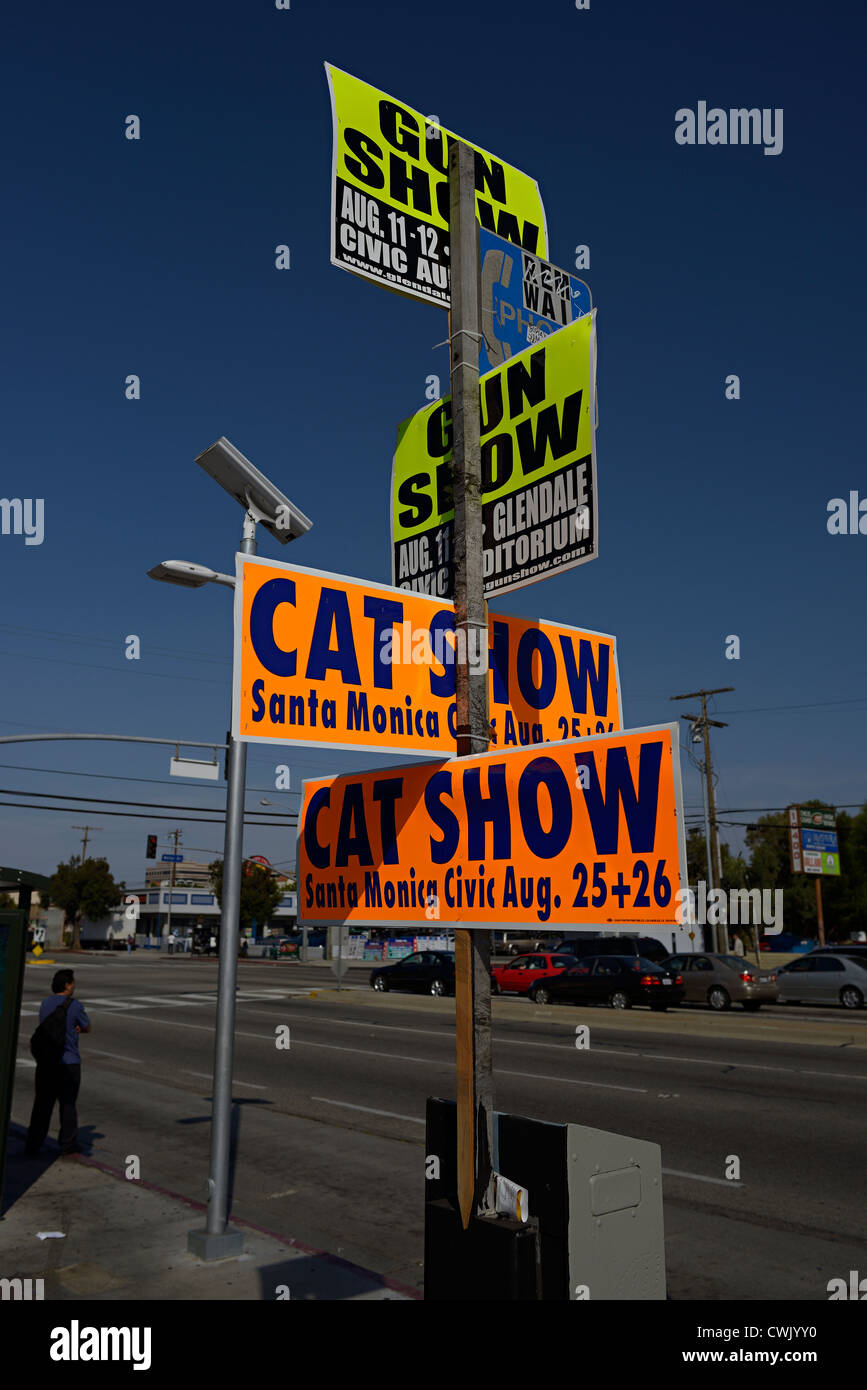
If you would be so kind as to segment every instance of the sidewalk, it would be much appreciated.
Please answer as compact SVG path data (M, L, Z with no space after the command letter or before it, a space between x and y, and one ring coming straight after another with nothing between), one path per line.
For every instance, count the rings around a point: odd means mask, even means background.
M258 1300L295 1299L334 1301L418 1300L419 1292L281 1234L242 1220L231 1225L245 1236L242 1257L207 1263L187 1253L187 1232L204 1228L206 1206L144 1181L128 1181L122 1171L83 1155L60 1160L56 1146L47 1142L41 1160L27 1160L23 1155L24 1130L12 1124L9 1141L4 1218L0 1227L0 1278L44 1279L44 1300ZM38 1239L45 1232L62 1232L62 1238Z

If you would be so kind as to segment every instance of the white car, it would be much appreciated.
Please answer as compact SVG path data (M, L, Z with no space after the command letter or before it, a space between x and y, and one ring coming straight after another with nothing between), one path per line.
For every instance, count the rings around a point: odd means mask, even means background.
M780 1003L807 1003L839 1005L851 1009L862 1008L867 994L867 962L840 954L812 953L794 960L776 971Z

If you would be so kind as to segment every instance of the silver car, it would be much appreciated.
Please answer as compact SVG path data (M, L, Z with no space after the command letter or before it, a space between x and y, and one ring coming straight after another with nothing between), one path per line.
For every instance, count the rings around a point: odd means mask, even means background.
M867 963L844 955L811 953L787 964L777 972L780 1002L792 1003L838 1004L850 1009L862 1008L867 994Z
M777 1002L778 990L774 975L762 975L758 968L743 957L719 953L697 953L672 955L665 963L666 967L682 974L686 1002L707 1003L712 1010L721 1011L729 1009L733 1001L741 1003L745 1010L756 1011L765 1003Z

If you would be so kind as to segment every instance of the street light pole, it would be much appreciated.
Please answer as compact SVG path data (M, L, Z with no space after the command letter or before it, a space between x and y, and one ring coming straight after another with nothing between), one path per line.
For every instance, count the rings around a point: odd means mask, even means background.
M188 1250L206 1261L239 1254L244 1250L242 1232L228 1230L228 1218L235 1004L239 934L243 831L247 756L245 743L227 735L228 772L219 953L208 1207L206 1229L188 1232ZM257 555L256 528L259 523L283 545L308 532L313 523L223 435L195 460L203 470L245 509L240 554L251 556ZM190 561L163 561L148 572L153 579L195 588L212 581L236 589L235 578Z
M218 957L218 974L208 1209L205 1229L188 1232L188 1250L204 1259L217 1259L242 1253L244 1236L241 1232L228 1230L228 1217L235 1009L247 752L246 743L233 739L230 733L227 752L229 763L224 848L221 914ZM249 513L245 516L241 553L256 555L255 521Z

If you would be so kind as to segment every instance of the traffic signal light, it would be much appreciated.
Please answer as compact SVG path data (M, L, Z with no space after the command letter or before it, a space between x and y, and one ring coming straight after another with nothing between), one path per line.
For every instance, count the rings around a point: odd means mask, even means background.
M156 855L157 841L157 835L149 835L147 838L147 842L146 857L150 859L155 859Z

